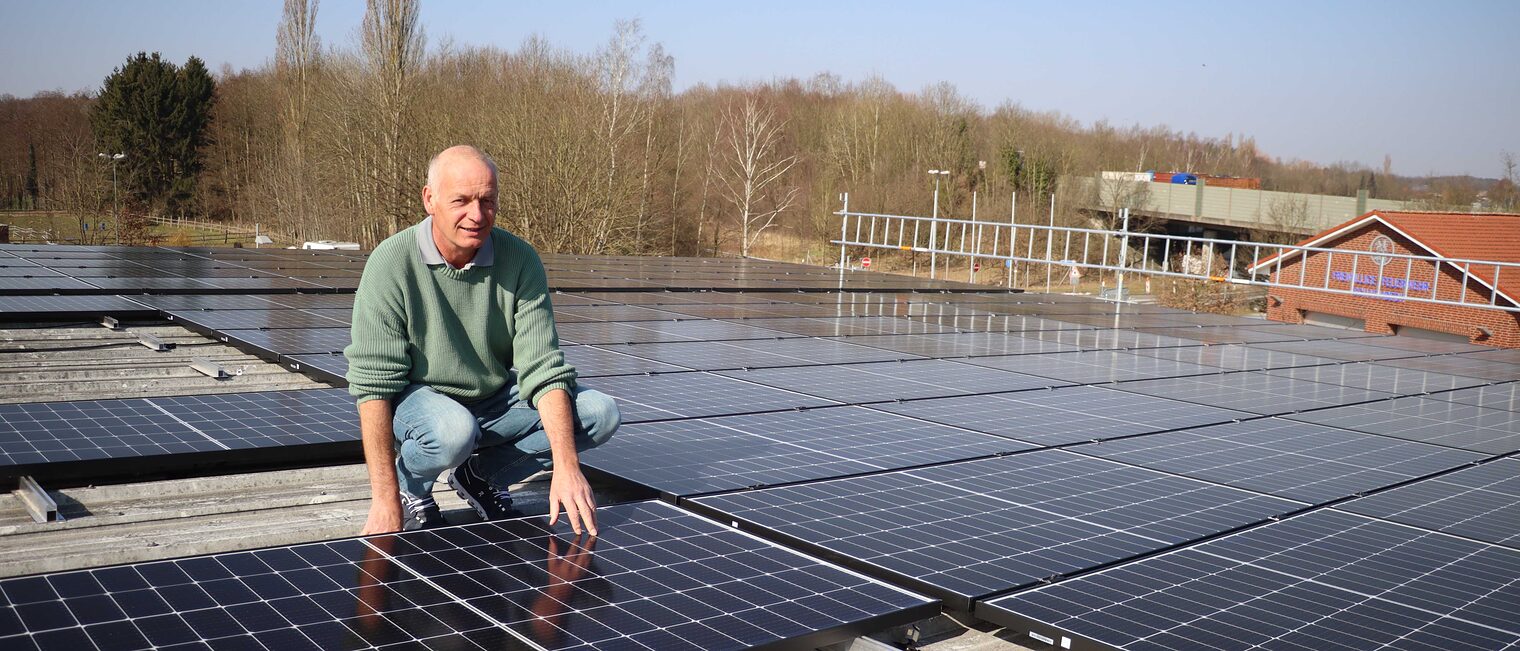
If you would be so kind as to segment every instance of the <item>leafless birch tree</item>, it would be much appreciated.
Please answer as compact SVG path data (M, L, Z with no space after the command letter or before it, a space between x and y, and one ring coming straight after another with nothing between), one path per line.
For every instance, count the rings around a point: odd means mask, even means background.
M761 233L775 224L777 218L793 206L800 192L798 186L784 186L788 172L799 162L797 155L781 155L780 149L785 121L776 119L775 110L753 95L748 95L735 105L731 104L723 111L725 161L720 177L725 195L734 205L738 212L741 234L741 255L747 257Z

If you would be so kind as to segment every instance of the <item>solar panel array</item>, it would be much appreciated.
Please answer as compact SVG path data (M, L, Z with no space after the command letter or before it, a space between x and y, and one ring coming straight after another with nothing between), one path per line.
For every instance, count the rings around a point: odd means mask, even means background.
M537 519L488 522L451 528L0 580L0 648L45 650L171 648L346 649L388 648L465 649L645 649L698 651L766 646L817 647L879 627L910 622L938 611L934 601L796 553L663 504L645 502L600 508L601 536L570 539L548 529Z
M546 256L564 352L585 383L617 398L625 425L610 443L581 457L598 474L657 491L668 502L1049 640L1087 648L1504 648L1520 635L1499 613L1519 602L1520 491L1514 486L1520 449L1520 355L1482 347L1096 301L1085 297L977 291L972 286L755 261ZM717 554L718 575L666 572L674 558L621 557L628 545L693 552L688 536L663 529L681 511L649 503L603 530L641 537L597 548L598 571L630 580L621 600L593 593L561 619L532 614L541 585L494 566L543 566L546 535L495 524L432 533L427 546L386 550L385 561L435 593L406 603L458 603L459 624L410 606L364 614L379 628L365 629L318 598L323 617L261 630L228 628L225 639L300 640L331 646L419 641L429 647L532 643L549 648L682 648L765 643L748 617L702 620L742 610L760 618L767 633L855 630L878 609L921 614L924 601L895 601L859 575L847 587L871 592L866 608L819 603L799 611L793 597L761 603L713 586L715 580L770 580L763 563L742 571ZM104 313L165 318L341 386L353 287L341 279L362 267L362 254L250 250L0 247L0 315L9 320L81 317ZM346 445L357 454L353 407L343 390L0 406L0 471L44 472L51 465ZM0 607L0 629L77 640L124 629L121 618L84 621L69 603L71 625L37 630L30 621L64 623L57 605L31 610L14 601ZM679 607L646 594L650 580L677 593L704 591ZM175 615L203 642L205 625L177 609L145 616ZM863 617L853 624L809 619L814 611ZM333 281L298 291L277 283ZM357 564L350 558L291 571ZM779 621L763 609L788 609Z

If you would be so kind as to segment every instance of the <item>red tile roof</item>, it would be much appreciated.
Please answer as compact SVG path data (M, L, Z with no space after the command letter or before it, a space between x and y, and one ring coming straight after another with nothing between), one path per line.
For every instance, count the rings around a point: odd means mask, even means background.
M1520 213L1455 213L1396 211L1371 211L1299 242L1298 246L1323 246L1326 241L1347 233L1365 223L1378 220L1399 231L1438 256L1448 258L1520 263ZM1513 300L1520 297L1520 270L1506 267L1499 277L1499 291ZM1493 283L1495 265L1475 265L1470 272L1485 284ZM1275 263L1276 255L1256 263L1255 268Z

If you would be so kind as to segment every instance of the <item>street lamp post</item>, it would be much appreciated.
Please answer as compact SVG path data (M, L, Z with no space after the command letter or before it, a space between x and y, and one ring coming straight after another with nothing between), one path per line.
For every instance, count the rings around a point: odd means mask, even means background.
M950 174L949 170L930 169L926 172L934 177L935 186L933 198L933 210L931 220L931 229L929 245L931 252L931 264L930 273L931 279L935 278L936 272L936 258L938 201L939 191L940 177Z
M109 161L113 172L113 230L115 233L116 245L120 247L120 228L119 207L117 187L117 162L125 157L124 153L106 154L108 153L99 153L98 156Z

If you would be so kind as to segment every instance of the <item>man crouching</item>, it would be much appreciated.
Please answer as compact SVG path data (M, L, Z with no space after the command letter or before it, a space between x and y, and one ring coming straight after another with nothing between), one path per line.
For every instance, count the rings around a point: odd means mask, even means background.
M496 164L471 146L454 146L432 159L422 197L427 219L384 240L369 256L354 301L351 344L347 348L349 390L356 398L373 500L363 535L434 527L444 522L431 494L436 477L452 468L448 483L486 520L516 515L507 488L542 470L552 470L548 499L551 526L562 508L574 533L597 534L593 493L580 468L577 452L605 443L621 423L617 405L608 395L577 387L575 370L560 351L543 265L533 247L494 224L498 189Z

